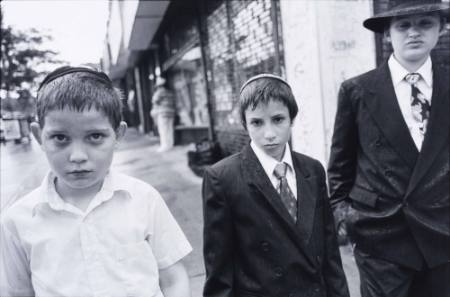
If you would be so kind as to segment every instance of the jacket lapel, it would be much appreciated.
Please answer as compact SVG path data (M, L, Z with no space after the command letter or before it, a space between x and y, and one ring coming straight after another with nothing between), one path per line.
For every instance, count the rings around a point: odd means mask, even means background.
M374 79L368 82L366 88L371 95L362 97L366 105L370 110L373 117L384 135L392 146L403 159L410 168L414 168L418 156L418 152L402 114L396 96L387 62L374 71Z
M433 67L433 90L431 104L431 109L430 118L427 129L419 156L411 178L409 184L407 195L417 186L419 181L425 174L444 145L448 145L449 139L449 133L448 128L450 125L449 114L450 106L449 102L450 98L449 89L449 75L445 70Z
M309 242L312 232L313 225L315 212L317 195L320 194L315 192L312 186L310 177L311 175L305 167L301 165L299 161L293 154L292 158L296 171L297 190L298 206L298 215L297 226L304 239L305 243Z
M312 266L315 262L307 252L306 245L309 238L295 223L290 217L277 192L273 186L269 178L266 174L262 166L259 162L249 144L243 149L242 158L242 165L243 175L247 182L251 186L255 186L262 196L268 203L273 210L275 214L283 224L288 232L292 237L294 241L298 246L300 251L304 254L305 258L309 260ZM300 177L300 185L301 187L304 183ZM297 177L297 186L299 186L299 180ZM311 214L307 214L306 217L311 216ZM300 215L307 211L306 209ZM303 193L302 197L307 194Z

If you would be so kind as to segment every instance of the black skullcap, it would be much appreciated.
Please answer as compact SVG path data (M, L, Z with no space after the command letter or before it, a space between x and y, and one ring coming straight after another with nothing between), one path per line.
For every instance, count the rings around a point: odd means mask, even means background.
M241 94L245 87L250 83L256 80L263 78L269 78L277 80L283 83L289 87L291 90L291 88L289 85L282 77L275 75L267 73L263 73L254 76L250 78L244 83L240 89L240 94Z
M112 82L108 76L103 72L92 69L85 67L80 67L64 66L56 69L48 74L40 84L38 90L38 91L45 85L58 78L68 74L73 73L79 72L88 73L93 75L101 81L109 85L112 85Z

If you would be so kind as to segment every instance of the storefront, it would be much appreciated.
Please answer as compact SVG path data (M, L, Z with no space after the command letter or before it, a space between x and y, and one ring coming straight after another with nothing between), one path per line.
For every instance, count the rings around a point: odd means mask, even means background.
M205 138L209 138L211 133L204 65L200 40L199 17L196 4L188 1L174 3L170 6L163 22L154 41L157 49L154 58L156 62L150 76L153 85L157 76L160 75L166 78L168 87L175 93L176 101L175 134L175 144L184 144L199 141Z
M239 151L248 141L248 137L240 122L238 101L240 87L249 77L263 72L283 75L284 71L283 60L283 44L279 32L279 2L271 0L261 0L257 1L212 1L207 3L202 23L208 40L205 48L208 72L211 89L212 115L214 119L214 131L225 155Z
M234 1L185 0L181 1L138 1L136 14L126 27L134 28L130 34L122 34L132 47L125 48L137 54L137 60L128 60L128 71L133 74L136 103L135 107L141 126L154 131L148 114L151 109L151 95L157 76L161 75L167 79L169 87L176 93L175 139L177 144L196 142L204 138L218 141L225 156L240 150L250 139L241 125L238 111L239 87L252 75L266 72L280 75L288 81L300 108L299 115L293 124L292 145L295 150L313 156L325 165L328 156L339 87L343 80L372 69L384 61L392 51L380 36L374 35L362 26L362 21L374 13L385 10L389 0L372 1L358 0L334 0L312 1L268 0ZM449 65L449 34L448 31L432 54L440 64ZM114 55L119 62L124 55L120 51ZM127 16L130 9L123 8L123 16ZM134 2L120 2L122 6Z

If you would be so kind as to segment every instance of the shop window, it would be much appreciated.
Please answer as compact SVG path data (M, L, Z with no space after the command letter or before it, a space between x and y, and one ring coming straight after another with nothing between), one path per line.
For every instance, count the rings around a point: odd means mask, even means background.
M170 67L168 76L172 87L176 95L177 125L184 126L207 126L209 122L208 114L207 103L201 58L201 52L199 44L195 44L192 48L187 51Z

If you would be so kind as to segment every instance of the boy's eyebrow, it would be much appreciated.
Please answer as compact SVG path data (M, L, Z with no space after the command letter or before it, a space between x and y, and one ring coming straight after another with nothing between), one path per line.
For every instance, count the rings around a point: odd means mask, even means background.
M107 128L95 128L84 131L87 133L99 132L108 133L110 130ZM64 129L48 129L47 132L49 134L61 133L65 133L68 131Z
M48 129L47 132L48 134L53 133L64 133L67 131L63 129Z
M250 120L258 120L263 118L261 117L251 116L247 118Z
M107 128L95 128L87 130L87 132L109 132L109 129Z

